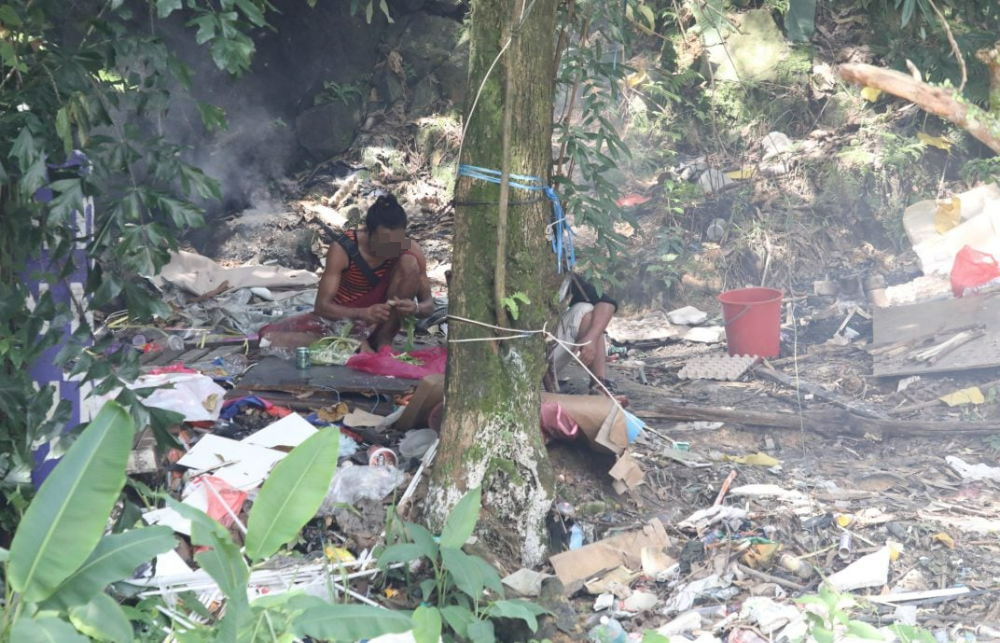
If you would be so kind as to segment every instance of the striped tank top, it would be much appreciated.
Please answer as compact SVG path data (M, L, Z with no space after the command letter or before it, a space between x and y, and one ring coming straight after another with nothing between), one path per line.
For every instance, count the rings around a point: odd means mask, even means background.
M342 273L339 288L334 298L335 302L341 305L349 305L369 293L378 286L370 283L358 265L349 257L349 264L347 269ZM398 258L390 257L376 267L372 267L372 271L379 280L380 284L384 281ZM344 235L357 245L357 230L344 231Z

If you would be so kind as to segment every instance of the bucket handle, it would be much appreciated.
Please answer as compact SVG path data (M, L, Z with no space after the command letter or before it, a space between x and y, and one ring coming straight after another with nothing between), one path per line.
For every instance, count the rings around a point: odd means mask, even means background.
M724 321L723 326L727 327L736 322L740 318L750 311L753 307L753 304L744 304L744 309L736 315L730 319Z

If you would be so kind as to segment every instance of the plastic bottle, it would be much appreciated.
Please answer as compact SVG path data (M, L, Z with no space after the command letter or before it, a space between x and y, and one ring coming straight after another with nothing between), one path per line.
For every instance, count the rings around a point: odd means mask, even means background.
M600 624L591 629L588 633L588 640L592 643L626 643L627 639L627 634L619 621L602 616Z
M575 524L571 527L570 534L570 541L569 546L570 550L580 549L583 545L583 531L579 524Z
M168 348L172 350L183 350L185 346L184 340L178 336L174 335L168 336L167 342Z

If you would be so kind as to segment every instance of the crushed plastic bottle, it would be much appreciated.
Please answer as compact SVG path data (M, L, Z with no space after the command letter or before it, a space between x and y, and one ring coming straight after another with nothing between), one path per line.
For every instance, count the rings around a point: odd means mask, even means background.
M602 616L600 624L591 629L588 633L588 640L591 643L626 643L627 639L627 635L621 623L617 620Z
M570 539L569 546L570 550L580 549L583 545L583 538L584 536L583 531L579 524L574 524L570 530Z

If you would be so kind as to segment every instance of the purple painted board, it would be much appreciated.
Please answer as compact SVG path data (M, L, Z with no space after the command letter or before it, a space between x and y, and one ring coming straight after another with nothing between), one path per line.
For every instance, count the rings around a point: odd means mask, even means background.
M33 305L41 294L48 291L56 304L69 304L75 318L61 329L67 340L76 329L79 322L77 307L72 304L71 297L85 308L84 289L89 270L85 241L79 241L73 253L74 270L66 281L53 284L46 282L30 281L32 272L43 272L58 273L63 266L51 264L48 248L43 248L37 257L27 264L25 272ZM47 350L28 369L37 387L54 386L57 400L67 400L72 407L71 418L66 430L91 420L91 410L85 401L90 385L81 386L80 382L69 380L65 371L54 363L55 357L64 344L65 339ZM92 200L87 200L84 213L74 212L73 228L71 234L78 238L88 238L93 234L94 214ZM36 466L32 474L33 483L38 487L55 466L58 460L45 460L50 450L47 444L35 451Z

